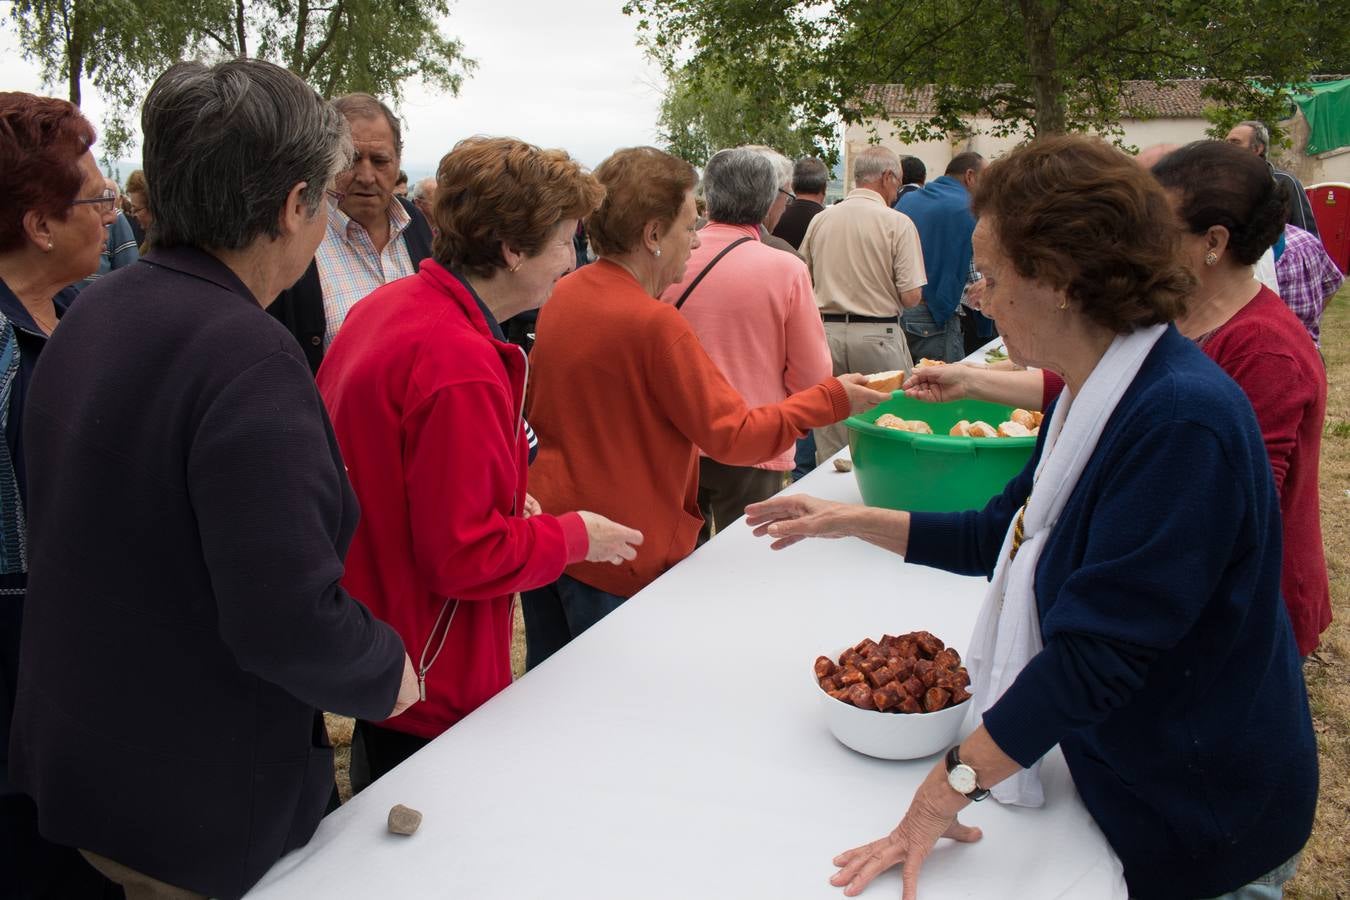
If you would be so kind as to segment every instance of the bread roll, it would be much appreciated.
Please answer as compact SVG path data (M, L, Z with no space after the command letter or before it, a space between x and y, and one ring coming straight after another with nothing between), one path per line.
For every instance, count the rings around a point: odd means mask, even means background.
M1036 423L1033 413L1027 410L1018 408L1013 410L1010 416L1010 420L1019 424L1028 429L1035 427Z
M970 436L971 432L971 423L967 420L961 420L949 430L949 435L954 436Z
M922 368L943 366L947 364L941 360L936 360L929 358L923 358L912 368L917 369Z
M894 370L886 372L878 373L868 376L867 385L870 389L882 392L890 393L900 389L905 377L903 371Z
M924 434L932 434L932 428L926 422L915 420L905 420L892 414L888 413L880 416L874 423L878 426L895 430Z
M1030 429L1024 425L1014 421L1008 421L1003 423L998 427L997 434L1001 437L1023 437L1031 435Z
M969 433L971 437L986 438L991 438L999 436L997 430L988 424L982 421L971 422Z

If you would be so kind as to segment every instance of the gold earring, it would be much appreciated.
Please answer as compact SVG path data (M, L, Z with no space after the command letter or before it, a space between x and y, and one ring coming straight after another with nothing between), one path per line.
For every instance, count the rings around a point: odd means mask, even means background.
M510 273L514 273L518 271L522 263L518 262L509 268Z
M1205 257L1205 264L1208 266L1213 266L1217 264L1218 260L1218 255L1213 251L1209 251Z
M1068 305L1067 297L1055 308L1061 311L1067 309Z

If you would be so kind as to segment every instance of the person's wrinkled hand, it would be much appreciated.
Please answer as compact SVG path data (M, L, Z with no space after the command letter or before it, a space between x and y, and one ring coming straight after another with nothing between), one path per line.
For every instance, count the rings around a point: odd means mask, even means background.
M906 396L924 402L943 403L966 398L969 394L970 367L960 364L950 364L942 366L927 366L915 370L902 386Z
M939 838L946 837L963 843L973 843L983 836L978 827L962 825L955 816L970 802L950 788L946 781L945 768L940 761L920 786L900 824L886 837L846 851L834 858L833 862L840 870L829 879L831 884L844 889L844 896L857 896L879 874L897 865L903 865L903 900L917 900L917 886L920 869Z
M849 400L851 415L856 415L871 409L881 403L891 399L890 393L877 391L867 387L867 377L860 374L846 374L837 376L844 387Z
M638 547L643 543L644 537L640 531L619 524L601 515L586 510L578 513L586 527L589 542L586 561L591 562L608 563L616 565L636 557Z
M523 518L529 518L535 515L542 513L542 507L534 497L526 492L524 500L522 512Z
M389 718L396 717L420 700L419 682L413 663L405 651L405 660L399 692Z
M856 508L851 505L817 498L802 494L775 497L746 507L746 524L754 529L753 534L758 537L768 536L773 539L772 549L781 550L809 537L836 539L851 536L849 528L849 512Z

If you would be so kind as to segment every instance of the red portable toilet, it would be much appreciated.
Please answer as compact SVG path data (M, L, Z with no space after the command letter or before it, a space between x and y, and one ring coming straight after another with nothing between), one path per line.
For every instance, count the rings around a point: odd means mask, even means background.
M1350 184L1329 182L1310 186L1306 190L1323 244L1328 253L1343 273L1350 273Z

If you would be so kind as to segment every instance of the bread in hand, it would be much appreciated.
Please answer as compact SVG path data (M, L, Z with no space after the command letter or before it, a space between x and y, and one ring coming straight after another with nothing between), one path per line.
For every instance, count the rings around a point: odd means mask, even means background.
M867 387L873 390L887 393L891 393L900 389L905 377L903 371L896 370L872 374L867 377Z

